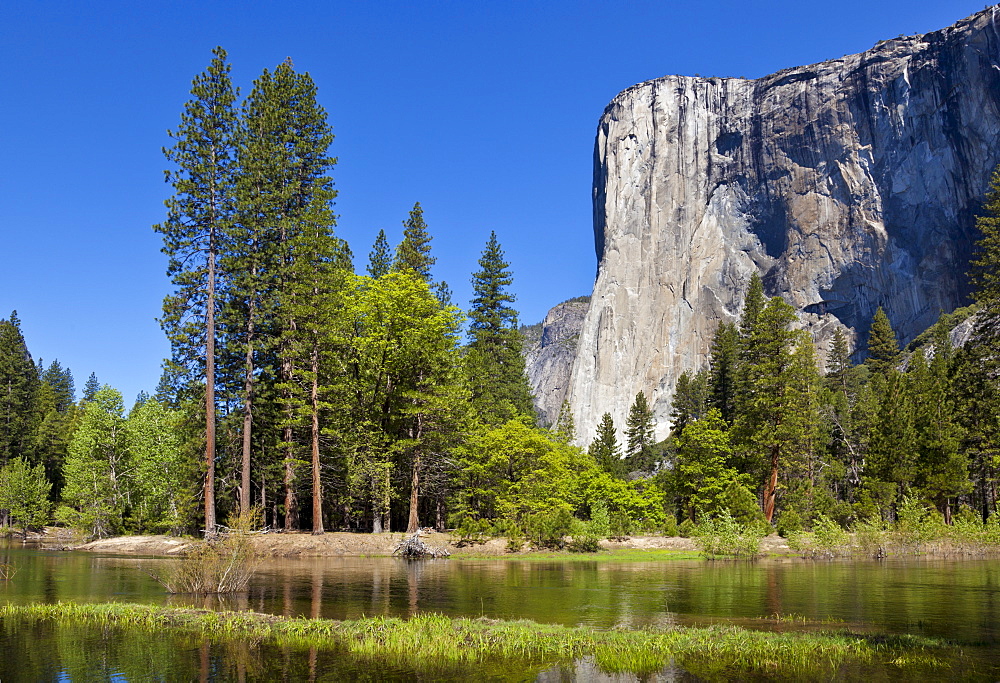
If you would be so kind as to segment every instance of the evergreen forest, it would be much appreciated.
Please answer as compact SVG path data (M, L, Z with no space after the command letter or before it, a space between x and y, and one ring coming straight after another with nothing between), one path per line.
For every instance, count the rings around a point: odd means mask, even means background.
M606 414L594 434L577 434L567 405L553 425L539 425L527 377L510 265L494 232L470 269L474 295L465 310L454 303L447 283L435 280L431 231L419 202L403 219L403 239L394 248L380 230L361 269L349 245L336 234L333 133L311 77L287 61L261 73L243 100L232 83L225 51L218 47L207 70L196 78L166 153L170 194L159 232L173 288L164 299L160 323L172 346L159 385L127 406L121 393L91 374L78 398L70 369L32 358L16 312L0 322L0 509L3 525L24 531L56 521L96 537L136 533L212 534L230 514L259 508L268 527L290 531L414 531L421 527L454 528L465 538L496 534L549 545L587 525L598 536L667 532L727 513L740 521L798 531L824 517L846 527L863 520L894 521L902 506L918 504L947 524L964 514L984 521L996 514L1000 437L1000 170L994 175L977 224L981 238L969 271L974 299L901 348L888 316L879 308L864 344L857 347L843 329L819 349L786 301L766 295L759 275L751 279L738 322L719 322L706 367L682 375L676 385L669 437L658 442L650 401L640 391L623 426Z

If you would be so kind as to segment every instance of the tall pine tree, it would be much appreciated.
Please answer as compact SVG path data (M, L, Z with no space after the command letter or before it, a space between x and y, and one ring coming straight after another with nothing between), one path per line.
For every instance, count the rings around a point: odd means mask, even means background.
M468 345L466 357L466 369L473 405L480 416L489 424L499 424L519 415L534 416L533 402L522 353L523 337L519 330L516 311L512 306L516 297L507 289L513 284L513 278L495 233L491 232L490 237L479 261L480 270L473 274L472 282L474 293L469 314L471 340Z
M185 106L178 129L169 133L176 143L163 151L175 167L165 175L174 188L174 195L166 201L168 216L165 222L154 227L164 238L163 252L169 257L167 272L177 291L164 300L161 323L171 343L173 368L192 378L203 372L205 417L205 472L204 491L206 533L213 534L216 526L215 493L216 408L215 381L216 310L219 281L217 269L224 231L231 220L234 208L233 182L234 174L233 136L236 119L234 104L237 96L231 83L225 49L217 47L208 70L194 79L191 93L193 97Z

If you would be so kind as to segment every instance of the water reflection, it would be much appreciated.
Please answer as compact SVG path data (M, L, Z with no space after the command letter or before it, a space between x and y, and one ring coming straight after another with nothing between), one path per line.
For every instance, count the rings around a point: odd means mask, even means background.
M480 616L609 628L726 622L758 628L830 628L830 622L854 629L933 636L969 644L1000 665L1000 560L891 560L883 562L817 562L789 559L742 563L687 561L638 563L427 560L415 562L391 558L341 558L268 560L243 594L227 596L169 596L147 572L163 574L176 559L116 557L60 552L46 552L0 546L0 561L18 566L14 582L0 583L0 602L96 602L113 600L221 610L244 610L316 618L352 619L376 615L408 617L420 612L437 612L452 616ZM173 645L191 656L180 680L217 680L221 659L226 661L227 678L257 680L273 674L259 648L230 653L200 641ZM267 653L297 671L296 680L318 680L330 671L332 654L314 649L293 655L285 651ZM61 654L71 660L95 636L61 631ZM767 619L775 614L829 622L812 625ZM2 645L27 644L46 635L7 635L15 640ZM565 680L552 677L566 672L558 667L543 674L542 680ZM664 671L659 680L667 680L677 672Z

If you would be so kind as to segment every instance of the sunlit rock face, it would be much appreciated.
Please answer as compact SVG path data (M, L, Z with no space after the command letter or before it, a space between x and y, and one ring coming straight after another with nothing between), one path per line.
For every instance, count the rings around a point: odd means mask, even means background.
M974 214L1000 157L1000 8L994 6L939 32L883 41L867 52L781 72L756 80L670 76L635 85L615 97L601 118L595 144L594 225L599 270L568 387L580 442L589 442L604 411L621 427L636 393L644 390L658 416L658 437L665 437L674 383L682 371L706 366L710 341L719 322L736 318L751 272L761 272L768 295L780 295L793 305L818 343L821 357L835 327L844 326L862 347L875 309L883 306L904 343L962 302L968 291L964 276L974 237Z
M577 351L579 335L590 301L572 300L560 304L550 309L535 336L527 340L525 355L526 369L535 399L535 407L544 425L554 425L567 394L570 377Z

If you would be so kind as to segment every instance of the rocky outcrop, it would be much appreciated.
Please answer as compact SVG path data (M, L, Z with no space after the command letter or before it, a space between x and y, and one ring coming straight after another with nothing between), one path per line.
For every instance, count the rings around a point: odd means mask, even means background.
M876 308L882 305L904 343L965 299L964 274L973 241L973 216L1000 154L1000 9L993 7L936 33L882 41L869 51L752 80L670 76L639 84L617 95L601 117L595 146L594 227L599 266L591 306L583 325L569 390L578 435L586 442L606 410L621 427L636 393L644 390L658 417L658 436L665 436L674 383L682 371L705 365L711 336L720 321L735 319L751 272L761 272L768 295L780 295L793 305L822 348L834 329L842 325L861 346Z
M544 321L539 325L526 329L525 360L527 374L534 393L535 407L543 424L551 425L555 422L566 396L573 364L576 356L579 336L589 305L589 297L580 297L562 303L550 309Z

